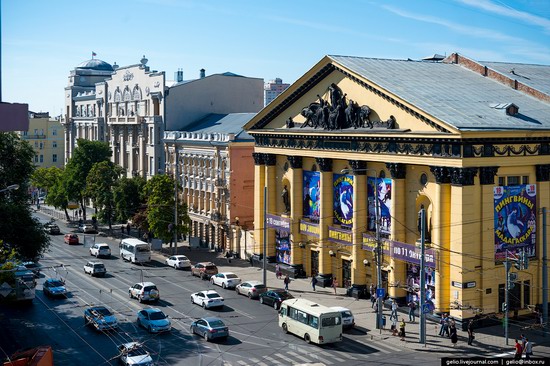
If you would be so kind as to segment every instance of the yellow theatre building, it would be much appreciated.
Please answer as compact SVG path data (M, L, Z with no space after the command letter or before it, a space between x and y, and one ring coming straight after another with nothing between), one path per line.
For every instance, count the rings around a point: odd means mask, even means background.
M512 264L525 253L529 260L528 269L510 268L518 277L508 291L510 316L534 314L543 304L543 210L550 205L550 66L476 61L458 54L426 60L395 60L327 55L254 117L244 128L255 139L254 254L264 255L264 232L267 259L298 276L317 276L320 286L330 286L335 277L339 287L349 287L349 293L369 293L373 283L376 287L379 265L382 284L389 296L404 306L410 301L420 301L420 277L424 275L426 301L432 314L447 312L459 322L478 316L500 318L505 297L507 274L504 263L506 256ZM425 226L425 267L421 269L421 228ZM376 263L376 248L382 248L382 261ZM425 213L424 224L418 217L422 208Z

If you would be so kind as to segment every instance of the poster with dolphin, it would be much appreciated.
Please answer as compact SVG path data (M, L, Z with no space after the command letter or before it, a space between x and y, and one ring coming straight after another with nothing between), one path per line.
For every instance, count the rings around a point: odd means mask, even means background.
M352 175L340 174L333 174L334 204L333 203L334 223L347 227L352 227L353 223L353 186L354 178Z
M308 218L314 221L318 222L320 217L320 173L317 171L303 171L303 217Z
M504 261L506 257L506 251L513 255L517 255L523 250L527 251L529 257L535 256L536 232L536 185L503 186L494 187L494 221L495 243L495 262L499 263Z

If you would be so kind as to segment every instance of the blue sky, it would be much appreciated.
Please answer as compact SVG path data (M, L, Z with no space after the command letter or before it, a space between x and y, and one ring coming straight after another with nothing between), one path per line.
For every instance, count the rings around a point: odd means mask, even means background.
M550 0L391 0L383 1L361 0L330 1L288 0L109 0L1 0L2 101L28 103L31 111L47 111L53 116L61 114L63 106L63 88L67 86L69 72L78 64L90 58L93 50L101 60L123 66L138 63L144 54L152 70L165 71L168 80L173 79L175 71L182 67L185 79L198 78L200 68L205 68L207 75L229 71L242 75L270 80L278 77L291 84L327 54L399 59L419 59L436 53L444 55L457 52L476 60L542 64L550 65Z

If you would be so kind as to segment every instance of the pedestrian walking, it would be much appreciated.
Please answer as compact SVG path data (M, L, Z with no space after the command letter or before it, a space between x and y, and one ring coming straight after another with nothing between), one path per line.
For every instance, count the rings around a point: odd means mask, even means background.
M124 225L121 225L121 231L122 237L124 234L125 229Z
M404 318L402 318L400 325L400 331L399 333L402 341L404 341L406 336L405 330L406 324L404 320Z
M231 259L232 255L231 251L227 251L225 255L227 262L227 263L231 263Z
M522 356L523 348L521 344L518 340L519 339L515 339L515 347L514 345L515 352L514 359L516 360L520 360Z
M127 235L129 236L130 234L131 226L129 222L128 222L126 227Z
M414 323L415 321L415 317L416 303L411 299L408 304L409 310L409 314L408 312L409 318L409 322Z
M445 313L441 316L440 323L441 325L439 334L440 336L444 336L446 334L449 338L449 321L450 321L447 313Z
M371 302L371 308L374 308L376 301L376 294L371 294L371 298L370 296Z
M289 275L286 275L284 279L285 290L288 291L288 288L290 281Z
M277 263L275 267L276 277L278 279L280 279L281 276L280 265Z
M456 344L458 340L457 330L455 324L451 324L450 328L449 326L450 332L450 338L454 348L455 346L456 348Z
M524 347L525 358L527 359L530 359L533 354L532 349L532 344L526 337Z
M311 284L314 292L315 290L316 292L316 285L318 281L315 275L313 275L311 280Z
M473 329L473 320L471 319L468 324L468 329L467 327L468 335L468 345L472 345L472 343L475 338L474 332Z
M373 282L372 284L371 282L370 289L369 288L371 297L375 295L376 293L375 287Z
M393 319L392 322L391 328L392 334L393 336L397 336L398 334L397 323L397 319Z
M337 293L338 282L336 277L334 277L332 282L332 286L334 290L335 296Z
M79 219L82 215L82 209L79 209L78 214Z
M373 308L375 313L379 312L378 311L378 301L376 301L374 302L374 306Z
M391 307L391 311L390 320L395 317L397 319L398 319L397 310L398 309L397 304L395 300L396 299L392 299Z

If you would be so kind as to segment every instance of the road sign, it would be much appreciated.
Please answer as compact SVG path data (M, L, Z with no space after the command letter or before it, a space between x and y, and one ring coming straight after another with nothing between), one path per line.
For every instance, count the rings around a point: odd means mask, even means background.
M430 304L423 304L422 309L422 313L425 314L430 313L431 311L431 309Z
M384 298L386 293L384 288L377 288L376 293L377 298Z
M13 289L8 283L4 282L0 288L0 295L4 297L8 296L13 290Z

